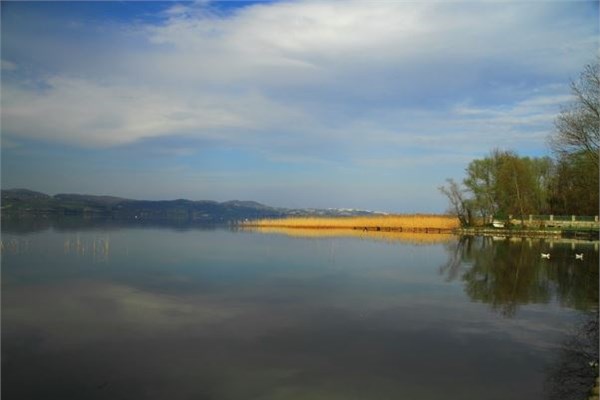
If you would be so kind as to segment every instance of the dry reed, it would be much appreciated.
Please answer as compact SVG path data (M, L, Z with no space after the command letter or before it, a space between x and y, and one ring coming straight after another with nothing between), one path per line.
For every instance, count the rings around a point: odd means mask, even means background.
M249 227L268 227L291 228L320 229L343 229L387 231L444 231L449 232L459 227L459 222L457 218L443 215L433 215L415 214L413 215L358 216L354 217L298 217L278 219L265 219L247 222L242 225Z

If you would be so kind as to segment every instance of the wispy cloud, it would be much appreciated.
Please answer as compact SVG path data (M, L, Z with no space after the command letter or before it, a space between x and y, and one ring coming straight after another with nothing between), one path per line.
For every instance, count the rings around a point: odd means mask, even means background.
M568 66L556 63L557 49L585 46L594 31L579 25L575 17L549 29L547 20L565 7L561 4L448 4L432 3L412 4L391 2L359 3L307 2L263 4L245 7L231 14L222 15L206 4L174 5L165 11L166 18L159 24L140 23L125 30L145 42L144 51L132 49L130 57L126 55L131 42L116 43L120 57L110 60L120 66L118 73L107 74L82 64L79 73L64 71L42 78L47 87L42 91L26 88L16 82L5 82L3 111L4 131L13 135L34 136L40 135L81 145L119 145L147 137L185 133L199 136L226 135L225 130L247 130L261 139L260 131L293 131L301 125L310 141L309 129L325 136L330 121L355 123L352 113L360 112L377 124L377 109L382 106L407 115L416 108L454 99L455 90L468 90L502 74L502 67L519 68L522 75L545 74L558 69L568 73L583 64L582 52L577 52ZM125 35L111 25L114 35ZM8 69L15 64L3 61ZM482 86L473 91L486 91ZM98 46L101 53L108 49Z
M285 107L272 102L259 95L251 95L238 98L211 94L201 94L192 98L149 88L123 85L106 85L93 81L53 76L45 81L47 86L42 90L28 90L5 84L2 113L4 123L3 130L9 134L48 140L56 140L83 146L109 146L129 143L142 139L156 136L190 134L205 137L227 137L227 130L238 129L250 130L260 128L270 111L280 115L272 120L276 121L286 113Z

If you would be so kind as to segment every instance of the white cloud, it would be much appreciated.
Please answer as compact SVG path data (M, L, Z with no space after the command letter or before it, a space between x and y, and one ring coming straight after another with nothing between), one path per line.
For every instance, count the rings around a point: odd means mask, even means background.
M585 50L592 48L596 32L588 26L579 26L578 21L563 21L553 27L546 14L559 12L559 5L513 3L500 5L473 3L462 4L383 2L326 2L306 1L256 5L224 17L207 11L207 7L187 8L185 13L174 13L163 25L142 27L153 43L170 46L171 51L154 60L156 71L169 70L189 79L208 80L212 82L294 87L300 85L368 88L390 78L384 71L405 83L416 83L414 74L435 72L437 76L419 76L418 85L428 90L428 78L436 85L440 78L467 81L475 79L469 72L476 71L482 63L511 65L529 72L571 71L575 65L578 69L586 60ZM397 75L412 74L406 78Z
M167 135L190 135L204 139L243 140L244 132L276 126L284 120L293 120L297 115L282 105L276 104L257 93L237 96L225 96L218 93L206 93L190 96L183 94L156 91L146 87L103 85L92 81L54 76L46 81L48 87L42 90L27 90L14 86L4 86L3 91L2 108L3 130L13 135L52 141L54 140L86 147L123 145L142 139Z
M140 23L132 27L112 26L111 46L98 46L98 55L88 60L77 55L66 57L58 72L37 77L49 87L40 91L13 81L3 82L2 108L3 134L68 143L80 146L119 146L152 137L179 136L230 141L246 147L287 149L289 157L302 142L309 149L325 143L336 143L346 149L382 144L418 144L445 148L472 143L477 130L479 145L491 146L503 133L508 137L539 141L538 132L550 126L554 104L567 99L564 92L546 98L537 93L498 100L491 105L481 103L477 98L486 95L492 80L499 86L532 76L557 83L582 67L594 43L597 27L581 23L581 4L543 3L473 3L335 2L303 1L251 5L223 15L208 4L174 5L164 12L165 20L159 24ZM453 106L472 95L474 100L461 106ZM50 52L40 52L40 57L52 57Z

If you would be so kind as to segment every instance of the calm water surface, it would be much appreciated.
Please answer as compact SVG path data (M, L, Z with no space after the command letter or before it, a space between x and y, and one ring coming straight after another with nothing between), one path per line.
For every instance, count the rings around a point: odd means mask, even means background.
M596 373L586 362L597 357L597 319L593 320L598 304L598 246L593 243L563 243L544 240L493 240L489 238L456 238L438 245L353 238L302 238L218 229L119 228L19 230L13 225L2 232L2 394L4 399L171 399L520 399L579 398ZM541 252L551 252L551 260L541 260ZM584 261L575 260L574 253L584 253Z

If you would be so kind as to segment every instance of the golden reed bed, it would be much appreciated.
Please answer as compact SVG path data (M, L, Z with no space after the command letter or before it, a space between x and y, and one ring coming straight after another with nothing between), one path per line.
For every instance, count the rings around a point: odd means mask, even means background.
M417 243L430 243L450 240L452 231L460 226L458 219L454 217L438 215L416 215L396 215L349 217L312 217L273 219L265 219L246 222L241 225L245 228L265 233L276 233L299 237L333 237L348 236L395 241L407 241Z
M299 217L276 219L264 219L246 222L242 225L249 227L275 227L298 228L325 229L354 229L388 231L429 231L434 232L445 231L450 232L460 226L458 219L454 217L441 215L427 215L416 214L412 215L396 215L374 216L342 217Z

